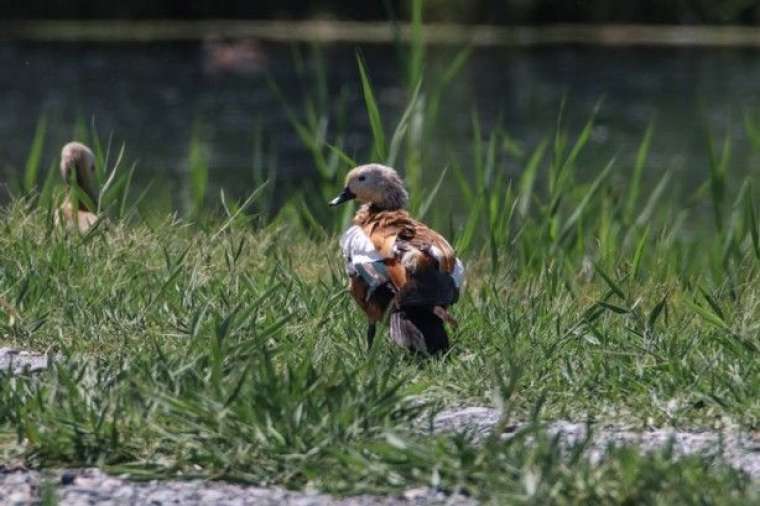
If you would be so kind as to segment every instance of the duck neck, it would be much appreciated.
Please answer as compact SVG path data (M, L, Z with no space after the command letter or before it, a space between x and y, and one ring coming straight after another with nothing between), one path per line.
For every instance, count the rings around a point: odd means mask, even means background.
M66 195L64 205L73 208L75 203L78 210L81 211L95 211L92 209L90 209L88 205L81 199L76 196L74 192L70 187ZM80 187L81 193L83 193L91 200L93 204L97 204L97 198L91 190Z
M90 169L83 169L79 163L73 166L75 171L71 177L75 179L76 185L81 193L85 195L91 200L94 205L98 200L98 193L95 189L95 185L93 179L94 176ZM66 197L66 201L68 206L72 207L73 203L78 200L77 206L80 211L93 211L80 199L78 199L70 183L67 179L65 182L68 189ZM64 180L68 177L64 172Z
M406 213L404 209L399 207L393 208L386 208L373 203L365 203L359 208L354 216L353 223L357 225L364 225L371 221L380 214L385 212Z
M385 203L370 203L363 206L364 207L366 206L371 213L377 213L385 211L398 211L403 210L402 206Z

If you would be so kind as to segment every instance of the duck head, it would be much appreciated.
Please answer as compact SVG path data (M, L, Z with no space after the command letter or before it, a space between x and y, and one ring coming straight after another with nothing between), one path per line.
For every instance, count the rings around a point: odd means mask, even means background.
M408 202L408 195L402 180L393 168L374 163L355 167L347 174L344 190L334 199L329 202L330 206L335 206L354 199L363 204L368 204L376 208L384 210L404 209Z
M90 148L83 144L78 142L71 142L62 147L60 168L61 174L66 184L69 185L71 181L75 179L77 186L89 196L93 201L97 200L97 195L95 189L95 175L94 171L95 163L95 157Z

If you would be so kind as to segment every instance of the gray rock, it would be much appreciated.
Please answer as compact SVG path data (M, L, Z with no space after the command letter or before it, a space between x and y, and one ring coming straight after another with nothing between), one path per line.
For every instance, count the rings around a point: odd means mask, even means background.
M445 504L474 505L474 500L461 496L451 497L429 488L410 489L399 496L383 496L363 495L343 498L312 492L295 492L276 487L257 487L199 480L136 482L108 475L96 469L76 470L42 473L21 468L11 469L0 465L0 504L11 506L39 504L45 491L53 489L61 506L127 506L148 505L155 506L225 504L239 506L262 505L319 506L350 506L441 505ZM760 478L760 437L737 430L688 432L666 429L635 431L620 426L593 427L589 451L590 459L601 459L611 444L637 445L645 451L652 451L672 443L675 455L718 455L728 464L747 473L754 479ZM441 411L433 418L433 432L467 432L478 442L489 436L500 420L500 413L495 408L472 406ZM39 371L48 367L48 359L45 355L8 348L0 348L0 374L6 371L16 374ZM587 425L565 421L542 423L541 428L553 435L559 434L566 446L584 440L588 431ZM508 438L530 426L526 423L515 423L500 428L502 438Z
M604 425L592 427L592 437L590 443L590 457L594 460L599 460L610 445L635 445L646 451L652 451L663 448L669 444L673 445L674 454L678 456L697 455L716 455L729 465L745 472L754 479L760 479L760 438L751 433L742 431L737 428L723 431L679 431L671 429L660 429L644 431L634 431L621 426ZM434 431L470 432L476 440L486 438L501 418L497 409L485 407L468 407L441 411L434 419ZM555 421L540 424L540 428L544 429L551 435L560 434L562 441L567 445L583 441L587 435L588 425L566 421ZM529 427L528 423L517 423L505 427L505 433L500 436L508 439L516 432Z
M197 480L189 481L167 481L133 482L108 475L96 469L47 474L18 468L17 470L0 470L0 504L11 506L39 504L44 483L55 483L58 502L61 506L136 506L140 505L163 506L179 505L186 506L202 505L265 506L269 505L310 506L353 506L440 505L449 504L474 505L475 501L459 496L451 497L427 488L415 489L399 496L383 496L363 495L343 498L312 492L295 492L277 487L266 488ZM76 475L70 485L61 486L61 477L63 473Z
M3 346L0 350L0 373L9 371L13 374L20 374L24 372L36 372L48 368L48 359L46 355L27 351L23 351Z

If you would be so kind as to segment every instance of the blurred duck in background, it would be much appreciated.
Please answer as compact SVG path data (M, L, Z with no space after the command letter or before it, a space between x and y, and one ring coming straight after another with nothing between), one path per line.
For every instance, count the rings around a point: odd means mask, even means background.
M255 39L247 39L225 40L217 36L206 37L203 43L203 55L204 73L209 74L236 74L249 75L261 72L266 66L266 56L262 47Z
M97 216L90 207L96 203L98 199L95 180L95 156L90 148L80 142L71 142L62 147L60 170L67 188L66 198L54 216L56 225L63 225L69 227L75 227L81 232L87 232L97 221ZM76 185L75 189L72 184Z

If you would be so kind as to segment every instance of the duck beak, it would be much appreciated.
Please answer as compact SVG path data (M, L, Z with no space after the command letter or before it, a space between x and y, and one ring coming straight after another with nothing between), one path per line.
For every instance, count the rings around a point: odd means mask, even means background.
M350 200L354 199L356 196L347 186L338 196L329 202L329 205L332 207L339 205Z

